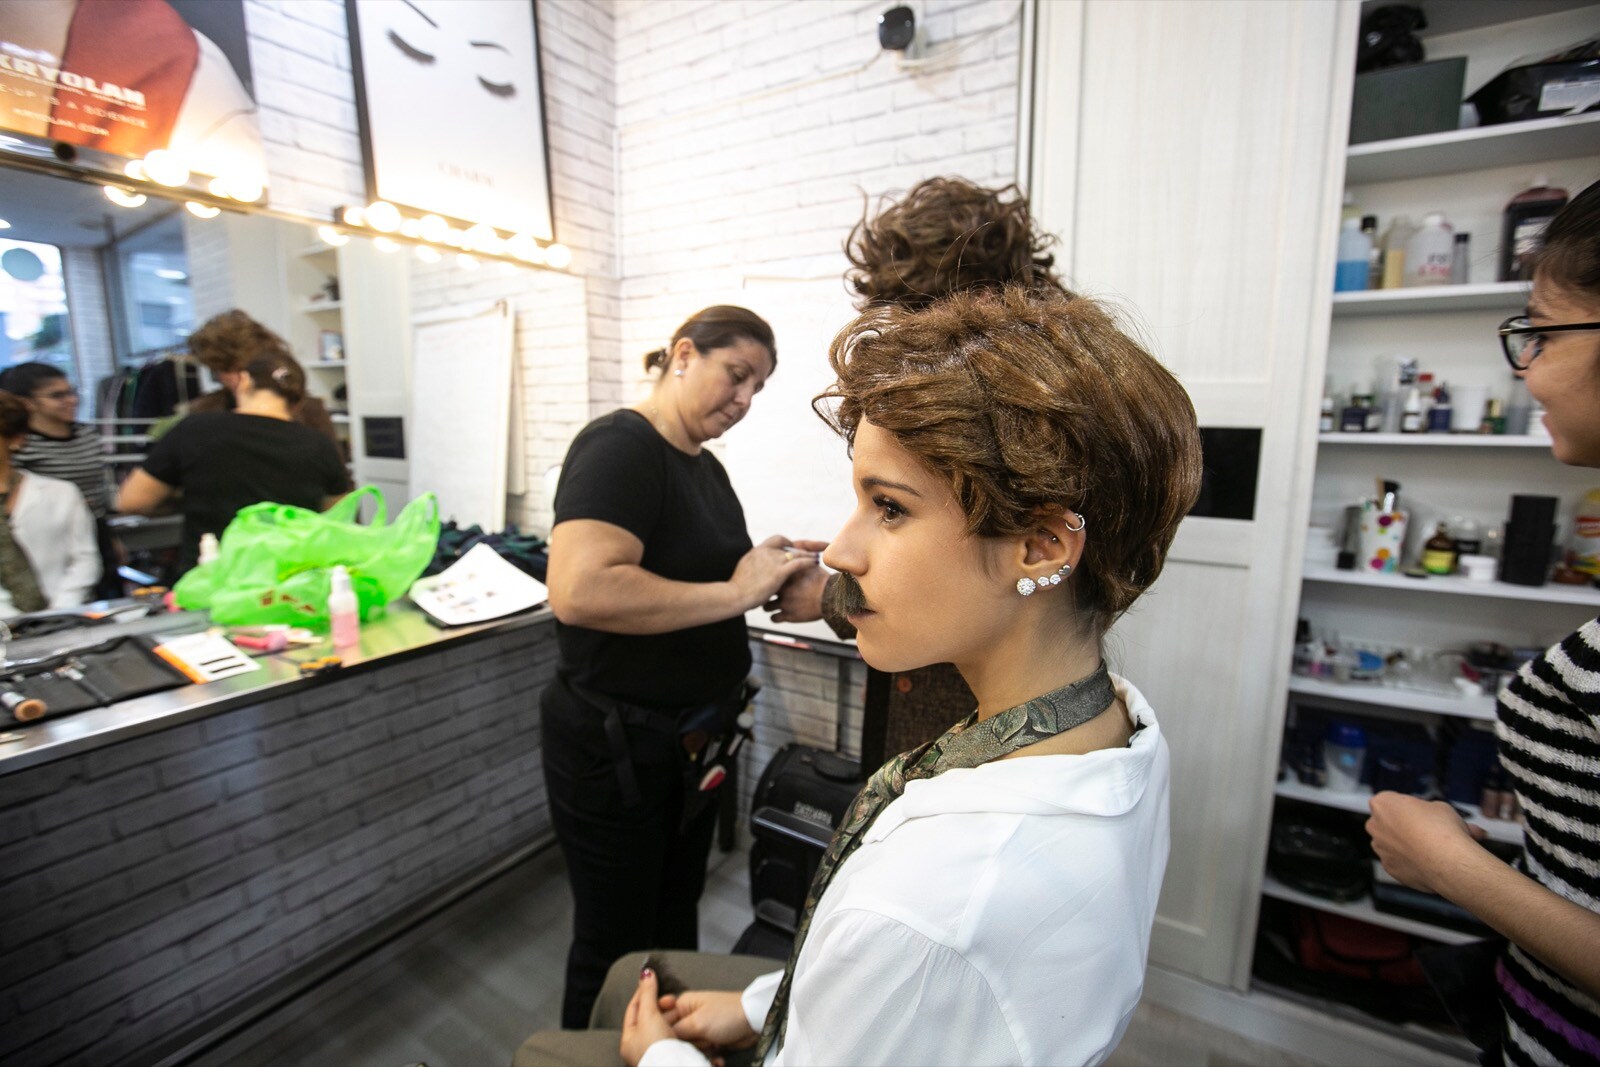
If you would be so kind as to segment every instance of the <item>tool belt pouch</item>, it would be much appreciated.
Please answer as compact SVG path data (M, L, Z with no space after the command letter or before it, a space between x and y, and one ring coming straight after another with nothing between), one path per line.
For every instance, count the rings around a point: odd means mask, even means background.
M760 686L749 678L723 699L673 712L632 704L589 691L579 691L580 696L602 711L624 805L637 806L642 800L633 764L659 765L667 761L676 762L682 781L682 807L679 830L683 831L719 797L719 787L733 764L729 752L741 730L737 721Z

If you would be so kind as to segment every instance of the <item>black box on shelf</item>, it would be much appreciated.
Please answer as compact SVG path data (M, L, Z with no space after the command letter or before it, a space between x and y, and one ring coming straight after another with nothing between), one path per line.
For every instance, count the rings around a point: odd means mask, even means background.
M1600 84L1600 57L1568 61L1539 63L1506 70L1475 92L1469 100L1477 110L1481 124L1488 125L1560 116L1591 99L1596 86ZM1592 111L1598 105L1591 103L1583 110Z
M1350 145L1454 130L1458 128L1466 65L1465 57L1454 57L1358 74L1355 78L1349 141Z

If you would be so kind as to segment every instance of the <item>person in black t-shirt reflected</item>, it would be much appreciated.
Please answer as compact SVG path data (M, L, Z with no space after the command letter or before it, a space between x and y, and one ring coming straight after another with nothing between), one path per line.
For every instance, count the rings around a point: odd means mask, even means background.
M291 411L305 396L305 372L287 352L265 351L246 364L236 389L236 411L195 414L184 418L153 446L142 466L131 473L120 490L115 508L124 513L151 515L165 512L175 498L185 519L179 573L194 567L203 533L221 534L241 508L266 501L323 511L350 490L349 474L329 438L292 420Z
M542 696L543 759L554 829L565 855L575 900L574 937L567 964L563 1026L582 1028L611 963L626 952L652 948L697 948L697 909L716 818L715 789L686 781L684 750L702 718L712 734L742 708L743 686L751 664L744 614L769 602L790 577L815 568L825 543L774 537L752 546L740 502L720 462L703 446L742 420L777 363L773 332L765 320L743 308L720 306L703 309L678 328L670 344L645 356L645 367L660 374L647 400L594 420L577 435L567 455L557 487L547 583L561 652L558 675Z

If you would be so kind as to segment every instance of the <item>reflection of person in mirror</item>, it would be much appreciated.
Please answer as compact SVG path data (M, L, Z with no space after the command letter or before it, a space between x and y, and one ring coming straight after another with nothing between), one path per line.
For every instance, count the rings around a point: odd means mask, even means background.
M215 176L265 176L265 163L255 105L227 57L213 41L193 29L166 0L31 0L0 5L0 126L20 133L100 150L126 157L141 157L158 148L180 153L192 171Z
M71 482L25 473L14 465L13 456L24 447L28 432L29 412L22 400L9 393L0 393L0 618L46 609L75 607L89 601L101 574L101 560L93 518L79 490Z
M254 358L264 352L290 353L288 342L240 310L234 309L212 317L191 334L188 340L189 353L210 371L221 387L196 398L188 404L184 414L234 410L237 404L236 393L244 377L244 368ZM341 443L336 425L323 400L307 394L291 407L292 420L325 435L339 448Z
M566 1026L584 1026L608 968L621 953L659 947L694 949L698 939L697 913L721 790L702 777L701 754L708 760L744 708L746 679L752 663L744 615L767 601L790 575L814 566L819 544L775 536L752 546L742 508L722 465L705 446L743 419L777 363L774 336L768 323L744 308L721 306L703 309L678 328L668 346L648 354L644 364L659 375L648 400L591 421L571 444L557 485L547 581L560 649L559 673L542 695L543 760L555 833L566 857L575 902L574 935L568 958L562 1016Z
M13 458L16 465L27 472L71 482L80 490L96 521L96 532L102 559L102 579L95 592L101 597L119 596L122 590L117 576L118 554L115 539L106 523L110 502L110 485L103 456L104 446L100 434L91 426L77 421L80 393L60 368L36 361L15 365L0 375L0 388L20 398L29 410L28 432L24 446Z
M142 465L124 480L115 507L120 513L158 515L180 496L184 521L179 573L197 564L201 537L208 532L220 537L237 512L253 504L269 502L324 511L350 490L350 477L336 448L323 436L291 420L291 410L305 396L305 372L287 352L268 350L257 354L244 365L237 387L237 409L233 412L211 412L187 416L152 446Z

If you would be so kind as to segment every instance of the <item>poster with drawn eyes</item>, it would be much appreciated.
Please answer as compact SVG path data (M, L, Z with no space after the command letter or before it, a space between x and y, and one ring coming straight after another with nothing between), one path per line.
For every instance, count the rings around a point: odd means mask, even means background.
M408 209L553 240L534 0L350 0L347 7L370 195Z
M161 148L177 153L191 172L234 179L242 184L266 183L265 159L253 89L242 0L28 0L0 2L0 129L135 159Z

